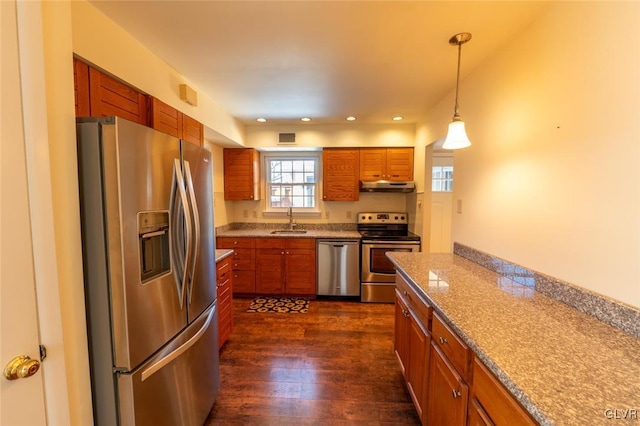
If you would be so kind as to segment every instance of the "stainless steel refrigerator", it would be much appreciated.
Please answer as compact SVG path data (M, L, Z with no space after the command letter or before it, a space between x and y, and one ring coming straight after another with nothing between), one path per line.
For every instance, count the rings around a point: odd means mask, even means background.
M84 272L94 417L96 425L203 425L219 391L218 330L214 258L215 250L213 222L211 156L205 149L160 132L117 117L77 119L77 132Z

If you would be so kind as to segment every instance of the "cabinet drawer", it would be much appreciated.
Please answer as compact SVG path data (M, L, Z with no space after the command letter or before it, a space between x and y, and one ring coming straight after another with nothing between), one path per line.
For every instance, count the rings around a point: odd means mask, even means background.
M520 426L521 425L535 425L537 424L504 387L486 368L477 358L474 358L473 367L473 382L471 388L471 396L474 402L478 403L490 419L491 423L497 426L508 425Z
M228 257L224 259L223 260L216 263L216 276L218 280L224 279L225 275L226 276L230 273L231 269L231 262L229 257Z
M284 250L286 246L287 240L283 238L256 238L256 249L280 249Z
M292 238L287 240L286 239L287 243L286 247L290 249L310 249L315 250L316 246L316 241L312 238Z
M433 341L440 348L462 377L463 379L468 381L470 358L470 350L450 329L436 313L434 313L432 323L432 337Z
M255 248L255 238L245 238L223 237L217 237L217 244L218 248L230 249L241 248L249 248L247 249Z
M396 287L404 301L424 326L429 330L431 329L431 324L432 308L423 299L419 297L417 293L400 273L396 273Z

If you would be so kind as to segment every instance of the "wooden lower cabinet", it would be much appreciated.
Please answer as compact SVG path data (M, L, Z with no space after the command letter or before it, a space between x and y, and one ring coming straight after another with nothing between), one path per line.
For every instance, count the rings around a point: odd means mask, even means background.
M427 418L426 423L431 425L465 426L467 417L468 387L461 377L435 342L431 342L430 371L427 410Z
M473 379L471 387L471 400L469 408L469 425L524 426L528 426L537 424L504 387L482 363L476 358L473 363Z
M427 403L429 376L429 360L430 354L429 350L431 337L426 327L419 318L423 317L428 318L429 314L428 307L422 307L425 311L418 316L421 307L417 305L418 312L414 311L411 303L413 295L403 289L401 285L396 290L395 323L395 330L394 349L402 370L408 389L420 418L425 421Z
M267 295L316 296L316 256L315 239L303 238L257 238L256 243L256 293Z
M467 426L494 426L494 424L489 417L482 407L476 399L472 399L469 404L469 408Z
M396 293L394 349L410 394L423 424L429 425L510 426L529 426L538 424L512 395L484 365L443 319L443 316L434 312L430 305L401 274L396 273Z
M255 238L249 238L217 237L216 247L222 249L232 249L234 252L230 259L233 278L233 294L240 295L252 295L256 293L255 254L256 256L255 243Z
M233 292L232 279L231 258L228 257L216 263L216 275L218 314L219 336L219 349L223 346L231 333L233 326L233 315L232 296Z

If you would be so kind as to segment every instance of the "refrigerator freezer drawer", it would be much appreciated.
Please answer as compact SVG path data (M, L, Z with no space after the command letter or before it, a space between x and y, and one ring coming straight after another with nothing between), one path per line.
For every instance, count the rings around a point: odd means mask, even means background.
M201 426L205 421L211 409L219 390L218 325L217 305L215 301L202 315L157 355L138 368L131 374L118 374L118 383L120 410L120 425L125 426L172 426L176 425L187 426Z

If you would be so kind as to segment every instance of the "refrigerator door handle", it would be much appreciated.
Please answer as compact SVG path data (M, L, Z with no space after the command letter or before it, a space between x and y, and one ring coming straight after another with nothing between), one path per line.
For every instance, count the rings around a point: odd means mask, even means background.
M206 320L202 327L191 337L187 341L165 356L150 366L141 373L141 381L144 381L176 359L198 342L198 341L205 333L215 315L216 307L215 303L210 309L206 317Z
M170 214L172 226L171 258L174 266L174 275L176 282L181 310L185 305L185 295L187 287L188 269L187 265L190 263L190 256L192 235L191 220L186 218L190 218L190 212L181 165L179 159L174 159L174 183L172 187L170 206ZM180 221L180 207L181 205L184 217ZM182 231L184 228L184 236Z
M200 236L200 222L193 181L189 163L188 161L184 161L185 181L191 203L191 210L193 219L194 231L194 235L192 247L192 257L191 268L189 276L188 304L191 304L191 300L193 292L193 283L198 256Z

